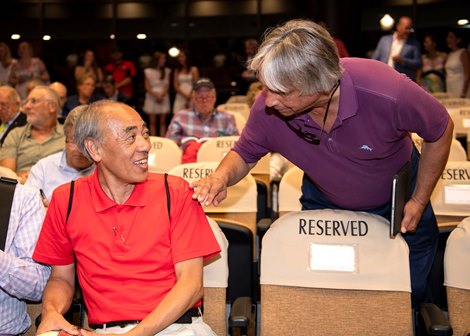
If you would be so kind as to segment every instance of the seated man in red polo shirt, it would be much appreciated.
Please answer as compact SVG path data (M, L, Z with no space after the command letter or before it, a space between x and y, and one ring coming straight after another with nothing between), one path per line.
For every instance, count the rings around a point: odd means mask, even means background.
M54 192L33 257L36 261L53 266L43 297L42 321L37 330L39 334L54 330L64 330L74 335L91 333L70 324L61 316L69 309L74 291L76 270L88 311L89 325L98 333L124 333L132 330L132 335L215 335L208 325L203 322L199 308L203 289L203 260L217 254L220 249L200 205L192 199L192 192L185 181L177 177L148 173L149 130L137 112L127 105L118 102L100 101L91 105L77 120L74 138L81 151L96 163L96 169L93 175L76 180L73 186L69 183L58 187Z

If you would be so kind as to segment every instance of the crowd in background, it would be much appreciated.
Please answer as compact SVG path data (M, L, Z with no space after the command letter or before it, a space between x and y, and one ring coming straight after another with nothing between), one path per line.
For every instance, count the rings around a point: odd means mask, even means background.
M192 84L200 77L208 77L214 82L217 90L217 104L224 103L229 96L235 94L249 94L249 85L256 81L255 76L246 69L246 62L256 53L258 40L252 38L244 40L243 51L238 54L229 52L216 52L213 59L202 65L193 61L189 50L181 50L177 57L171 58L162 49L143 54L137 59L127 58L126 52L130 54L130 50L125 50L115 47L106 55L100 54L92 48L86 48L78 53L71 53L67 58L69 65L71 76L49 72L46 66L49 62L36 56L30 43L25 41L19 43L17 50L12 50L7 43L0 42L0 83L14 86L23 101L32 88L38 85L56 82L63 86L64 100L60 116L64 118L70 110L79 105L106 98L128 103L137 109L149 123L152 135L164 135L172 114L189 107ZM408 75L428 92L447 92L454 97L470 97L469 85L470 77L470 56L467 45L461 30L449 30L445 40L439 40L434 33L425 34L417 42L419 46L419 67L413 67ZM342 40L334 36L341 57L351 56ZM412 35L411 22L406 33ZM375 50L376 55L381 47L380 42ZM400 30L398 21L396 32ZM100 64L98 60L107 60Z

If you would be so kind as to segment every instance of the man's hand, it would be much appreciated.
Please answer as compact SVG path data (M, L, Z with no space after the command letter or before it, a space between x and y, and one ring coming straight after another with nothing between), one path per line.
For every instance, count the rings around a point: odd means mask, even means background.
M402 56L398 55L396 55L392 57L393 61L399 63L403 63L404 60Z
M227 194L227 184L224 179L218 177L216 173L212 173L209 177L196 181L192 182L190 186L194 191L192 198L197 200L202 205L207 206L211 204L218 206L221 201L226 198Z
M60 313L56 312L49 312L45 314L43 310L42 320L37 330L36 335L39 335L48 331L61 330L73 335L79 335L79 328L71 324L67 321L65 319Z
M420 201L413 197L405 204L404 213L404 217L401 224L401 233L403 234L407 232L415 232L425 207Z

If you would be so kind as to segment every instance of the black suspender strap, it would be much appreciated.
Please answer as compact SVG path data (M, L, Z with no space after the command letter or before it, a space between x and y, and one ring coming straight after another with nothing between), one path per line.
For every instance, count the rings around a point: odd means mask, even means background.
M170 219L170 212L171 206L170 193L168 181L168 175L166 172L164 175L165 187L166 191L167 205L168 216Z
M0 248L3 252L5 249L6 239L8 230L10 215L15 189L18 182L17 180L4 177L0 177L0 232Z
M71 183L70 188L70 192L68 206L66 218L66 222L67 224L68 220L72 207L73 202L74 186L75 180L72 180Z

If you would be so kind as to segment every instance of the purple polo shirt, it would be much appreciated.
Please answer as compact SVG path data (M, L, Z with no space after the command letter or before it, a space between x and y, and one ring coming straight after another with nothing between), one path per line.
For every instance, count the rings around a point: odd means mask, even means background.
M446 129L449 117L447 111L439 102L404 75L397 72L385 64L374 60L355 58L343 58L340 62L344 70L340 86L340 98L338 116L330 132L323 132L320 145L312 145L292 132L280 116L265 106L265 96L261 94L252 108L249 119L234 149L246 162L253 163L270 151L278 152L304 171L331 202L342 208L356 210L364 210L378 207L390 201L392 176L410 159L413 145L408 132L415 132L428 141L434 141L440 138ZM320 134L321 125L317 124L306 113L292 121L303 130L316 135Z

